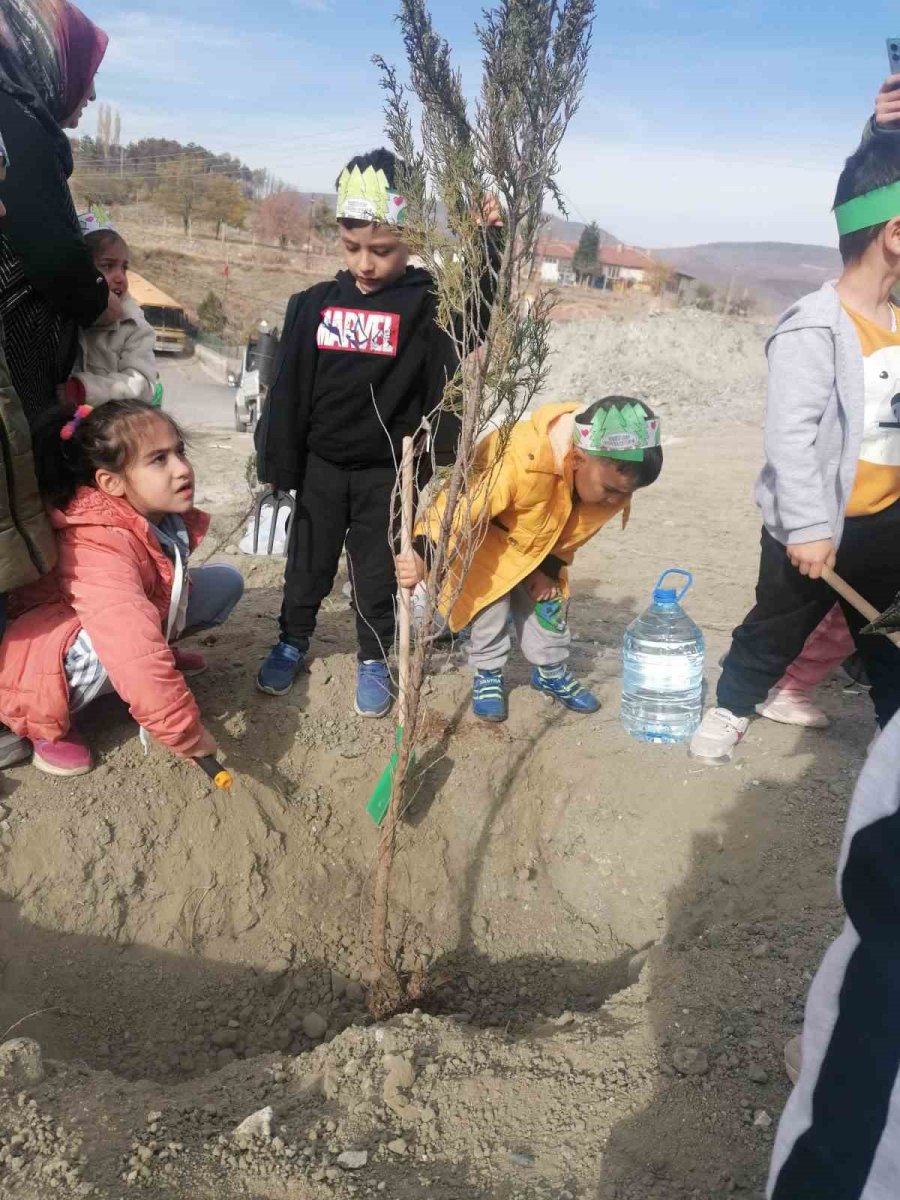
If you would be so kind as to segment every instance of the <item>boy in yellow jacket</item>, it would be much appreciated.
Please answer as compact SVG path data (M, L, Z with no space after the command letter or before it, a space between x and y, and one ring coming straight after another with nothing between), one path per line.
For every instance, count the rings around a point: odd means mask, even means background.
M511 615L522 653L533 666L531 686L577 713L592 714L601 706L594 695L574 679L567 666L571 640L563 609L569 593L567 571L576 551L618 512L626 524L633 492L656 481L663 464L659 420L643 402L623 397L606 397L580 412L580 403L546 405L515 426L501 451L497 432L480 443L472 491L456 512L471 528L471 536L455 538L451 555L452 564L465 564L464 573L452 572L444 594L454 597L447 621L454 633L471 623L468 659L474 670L473 714L484 721L501 722L508 716L503 674L511 644L507 621ZM428 538L417 538L413 554L397 557L398 583L407 589L425 578ZM440 493L422 522L435 541L445 498Z

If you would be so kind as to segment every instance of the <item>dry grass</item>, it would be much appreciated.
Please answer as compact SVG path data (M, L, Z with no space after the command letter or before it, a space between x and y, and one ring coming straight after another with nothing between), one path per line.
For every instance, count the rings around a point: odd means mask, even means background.
M211 289L223 299L229 322L227 334L240 340L263 318L279 326L290 295L334 274L342 266L336 249L315 246L309 254L292 248L287 251L254 242L248 233L229 233L226 243L216 239L210 229L198 225L189 240L178 225L137 204L116 214L116 222L131 251L131 266L178 300L194 320L200 303Z
M343 266L338 246L313 245L310 252L293 248L287 251L257 243L247 231L229 231L226 243L216 239L212 230L198 222L189 240L177 222L163 217L150 205L133 205L116 214L117 225L130 245L132 266L182 303L194 320L200 303L211 289L224 300L229 322L228 334L240 341L262 318L280 326L288 299L294 293L333 275ZM558 288L559 301L552 315L554 321L601 319L611 315L627 319L674 306L673 297L655 297L640 293L620 294L572 286ZM229 267L226 287L225 265Z

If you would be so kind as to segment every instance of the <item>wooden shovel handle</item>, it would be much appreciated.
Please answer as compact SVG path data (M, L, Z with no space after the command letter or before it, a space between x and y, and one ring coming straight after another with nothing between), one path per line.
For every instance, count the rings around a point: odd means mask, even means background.
M873 622L881 615L876 608L872 605L851 586L826 565L822 570L821 576L837 594L855 609L862 616L869 622ZM885 633L884 635L900 648L900 633Z
M821 576L835 592L870 622L875 620L881 615L876 608L867 601L852 587L826 565L822 569Z
M404 588L399 588L399 618L398 623L399 643L398 650L399 658L398 715L401 728L406 725L406 707L411 644L411 606L412 590ZM406 555L412 552L414 505L414 442L411 437L403 438L401 468L401 520L400 541L401 553Z

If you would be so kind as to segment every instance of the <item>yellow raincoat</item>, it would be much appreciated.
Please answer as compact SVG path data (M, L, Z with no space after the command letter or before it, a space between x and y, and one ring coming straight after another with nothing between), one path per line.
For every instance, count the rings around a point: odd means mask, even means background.
M444 595L455 598L448 622L455 632L467 625L478 613L522 582L551 554L570 565L575 552L619 512L625 526L631 502L626 499L615 505L585 504L574 497L572 453L560 465L550 437L551 426L559 416L580 412L585 405L573 402L543 406L514 427L498 460L499 433L490 434L478 447L476 483L457 507L456 526L476 530L468 544L456 538L450 555L455 569ZM436 543L446 497L441 491L426 511L420 528ZM567 574L564 568L560 576L561 593L568 595ZM463 578L459 576L468 560L470 564Z

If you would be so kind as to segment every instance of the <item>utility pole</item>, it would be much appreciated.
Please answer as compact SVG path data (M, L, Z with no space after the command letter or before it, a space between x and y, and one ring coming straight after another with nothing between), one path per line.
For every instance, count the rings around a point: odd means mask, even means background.
M308 224L307 246L306 251L306 263L307 269L310 265L311 249L311 245L313 225L313 214L315 197L311 196L309 205Z
M120 172L119 170L120 177L124 176L124 166L125 150L123 146L119 146L120 164Z

